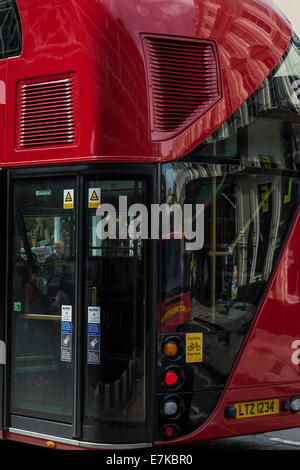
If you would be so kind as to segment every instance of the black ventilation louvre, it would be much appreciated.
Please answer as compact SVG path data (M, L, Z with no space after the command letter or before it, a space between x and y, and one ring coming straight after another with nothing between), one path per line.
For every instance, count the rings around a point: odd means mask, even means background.
M218 65L215 46L213 42L181 38L154 36L143 36L148 74L151 120L151 135L153 140L164 140L173 136L180 132L215 104L221 96Z
M17 108L16 131L16 147L19 149L28 149L34 147L43 147L69 145L73 145L77 143L78 137L78 105L77 107L78 93L75 78L73 74L69 74L64 76L48 77L42 79L19 82L17 89Z

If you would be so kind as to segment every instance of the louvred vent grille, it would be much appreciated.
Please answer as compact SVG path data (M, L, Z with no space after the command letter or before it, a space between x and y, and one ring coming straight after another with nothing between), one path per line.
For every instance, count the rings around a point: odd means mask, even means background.
M144 36L144 40L150 90L152 139L157 140L169 138L181 131L215 104L221 97L219 74L214 43L200 40L177 39L166 37L154 37Z
M20 149L25 149L33 147L43 147L67 145L72 145L76 144L78 137L78 93L77 86L74 75L72 74L58 77L27 81L19 82L17 89L17 111L16 134L16 146Z

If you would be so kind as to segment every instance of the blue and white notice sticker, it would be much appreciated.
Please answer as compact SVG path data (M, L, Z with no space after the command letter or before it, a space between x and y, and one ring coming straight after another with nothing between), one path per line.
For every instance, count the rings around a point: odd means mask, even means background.
M100 307L88 307L88 343L87 364L100 364Z
M62 305L61 308L61 362L71 362L72 360L72 305Z

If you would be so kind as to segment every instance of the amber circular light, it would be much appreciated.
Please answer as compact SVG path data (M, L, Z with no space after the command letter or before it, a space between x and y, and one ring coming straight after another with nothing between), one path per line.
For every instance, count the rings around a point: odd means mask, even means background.
M183 350L182 338L178 336L170 336L164 338L161 351L165 359L172 361L176 361L182 357L184 351Z
M55 442L51 441L47 441L46 444L47 447L50 448L55 448L56 446Z
M171 358L175 357L178 353L179 349L178 345L175 341L171 340L166 342L163 347L164 354L168 357Z
M178 376L176 372L172 370L166 372L164 377L164 381L167 386L175 386L178 382Z

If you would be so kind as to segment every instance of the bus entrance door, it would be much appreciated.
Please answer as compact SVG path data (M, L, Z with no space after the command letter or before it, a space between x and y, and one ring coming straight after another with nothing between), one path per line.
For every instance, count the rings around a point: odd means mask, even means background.
M9 387L9 401L8 426L10 430L42 434L93 442L146 442L149 434L146 424L146 330L147 292L146 275L148 255L139 228L141 214L128 210L146 199L146 183L141 179L106 179L86 177L26 178L19 172L12 182L12 221L10 241L12 243L9 276L9 293L7 305L9 330L10 360L7 382ZM128 208L124 211L119 204L121 195ZM101 213L103 207L110 209Z
M73 410L73 376L74 352L73 347L74 329L76 228L75 207L76 203L75 182L72 178L27 181L16 180L13 186L13 222L12 233L13 253L11 269L11 299L8 303L11 322L10 328L11 332L10 421L12 427L24 428L24 421L35 418L72 424Z
M85 368L86 388L83 432L87 439L93 439L92 431L96 429L95 423L98 423L98 439L102 441L111 440L134 442L138 439L146 440L146 335L147 286L146 281L147 261L146 242L141 235L142 212L135 213L132 209L145 201L146 193L146 185L143 180L125 179L101 179L97 178L86 181L86 193L88 204L85 224L88 234L84 248L85 282L85 310L87 315L86 332L87 339Z

